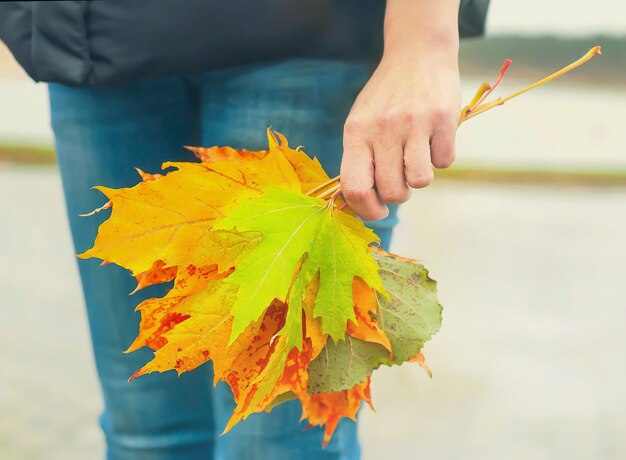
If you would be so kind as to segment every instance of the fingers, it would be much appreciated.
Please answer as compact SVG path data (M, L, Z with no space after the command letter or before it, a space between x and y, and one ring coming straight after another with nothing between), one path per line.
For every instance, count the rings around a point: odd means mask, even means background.
M445 113L437 119L433 125L433 133L430 140L430 158L433 166L437 168L446 168L450 166L455 159L455 139L458 122L456 118L456 114L445 114Z
M429 138L428 131L420 129L414 129L409 135L405 143L404 152L404 162L406 181L410 187L417 189L426 187L432 183L434 177L431 165L431 148L429 144Z
M344 133L344 152L340 172L343 195L351 208L364 220L376 220L384 218L389 214L388 209L380 200L374 189L374 160L372 150L368 145L353 134L348 126Z
M425 123L412 127L405 143L404 152L404 163L406 180L409 186L417 189L426 187L432 183L434 176L431 165L437 168L447 168L452 164L455 158L455 139L458 122L456 112L453 108L449 110L433 110L430 117L430 123Z
M375 166L374 170L375 182L375 187L379 197L383 202L388 203L399 204L407 201L411 195L405 176L405 169L403 157L403 136L397 132L388 127L390 129L382 130L374 142L374 154Z
M359 125L352 120L348 120L344 129L344 153L341 169L341 179L343 194L351 208L364 220L376 220L388 216L388 210L384 203L398 204L407 201L413 188L417 189L426 187L432 183L434 176L432 167L441 168L449 167L455 159L455 136L458 123L456 110L430 110L419 116L417 114L401 116L395 120L387 119Z

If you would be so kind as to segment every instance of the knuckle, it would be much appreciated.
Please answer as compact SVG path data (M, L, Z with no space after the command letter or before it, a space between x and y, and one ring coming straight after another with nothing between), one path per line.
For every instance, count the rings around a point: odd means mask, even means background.
M378 115L376 122L377 127L383 129L387 129L399 126L412 126L418 124L425 118L424 114L419 111L413 110L389 110Z
M454 110L446 106L439 105L431 108L431 117L435 124L449 124L455 122L456 114Z
M406 112L403 116L404 121L410 126L416 126L421 124L427 117L425 113L421 111L416 110Z
M344 134L349 135L357 135L362 133L366 130L366 125L365 121L360 118L354 117L349 117L346 121L344 125Z
M397 115L392 112L386 112L379 115L377 119L376 123L379 128L386 129L391 128L395 123L397 119Z
M408 197L408 190L403 187L396 185L382 185L378 191L379 194L382 200L387 203L399 204L407 201Z
M345 198L349 201L356 202L363 201L366 197L369 190L368 188L358 185L350 184L342 185L342 192Z
M387 129L395 127L407 125L407 120L413 119L414 114L410 111L402 107L392 106L378 113L376 117L376 127Z

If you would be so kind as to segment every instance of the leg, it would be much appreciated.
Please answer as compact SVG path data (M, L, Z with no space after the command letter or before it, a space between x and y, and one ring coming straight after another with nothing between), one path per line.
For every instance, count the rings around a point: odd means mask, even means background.
M101 420L108 444L108 458L113 460L192 459L212 459L214 431L210 369L206 366L178 378L174 372L145 376L127 384L128 377L151 358L151 351L146 349L127 355L122 353L137 335L139 316L133 309L144 298L164 295L166 289L162 286L151 287L129 297L135 282L128 272L112 264L103 267L95 260L78 260L87 307L95 358L104 397L105 409ZM159 172L162 161L194 158L180 147L197 141L198 99L197 86L182 78L136 83L113 89L79 89L50 84L52 122L69 217L76 250L81 252L91 246L99 224L105 219L106 212L87 218L79 218L78 214L90 211L103 204L106 199L98 192L90 189L94 184L114 187L131 186L138 181L135 165L149 172Z
M303 145L308 153L317 155L330 175L338 174L342 145L343 123L353 101L369 74L365 65L313 60L292 60L271 64L234 68L206 74L202 77L203 87L201 132L203 145L227 145L252 149L266 148L265 128L270 126L286 135L294 145ZM271 414L256 414L237 426L227 435L218 439L216 449L216 458L220 460L232 459L329 460L357 460L360 454L355 423L349 420L342 420L328 446L322 450L322 430L316 428L304 431L304 425L299 423L301 410L298 402L288 402L274 409ZM224 426L233 409L232 397L226 385L218 385L215 394L216 420L218 431ZM372 224L387 246L391 236L391 230L395 220L395 213L385 222Z

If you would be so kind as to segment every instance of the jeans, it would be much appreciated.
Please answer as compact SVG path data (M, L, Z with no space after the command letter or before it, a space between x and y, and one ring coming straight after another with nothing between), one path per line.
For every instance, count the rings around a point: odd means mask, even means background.
M331 176L338 174L342 146L342 126L354 98L368 77L368 67L362 64L299 59L232 68L202 74L136 82L112 88L72 88L56 84L49 84L52 123L71 229L76 251L81 252L91 247L99 225L107 216L106 211L85 219L77 216L103 205L106 198L90 186L129 187L140 181L134 167L155 173L164 161L195 161L183 145L228 145L239 148L266 149L265 128L269 126L285 134L294 145L303 145L306 151L317 156ZM206 364L179 377L173 372L143 376L128 384L128 377L151 358L152 350L142 349L127 355L123 354L138 332L139 314L133 308L144 299L164 295L169 285L151 286L129 297L135 282L127 271L112 264L100 266L98 260L78 260L86 304L96 364L104 399L104 411L100 419L107 443L107 458L113 460L194 459L237 460L355 460L360 456L356 423L343 419L326 449L321 449L323 432L319 427L304 430L299 402L293 401L280 405L269 414L255 414L224 436L220 435L235 405L229 389L223 382L213 388L211 365ZM387 247L396 220L394 207L388 219L372 224Z

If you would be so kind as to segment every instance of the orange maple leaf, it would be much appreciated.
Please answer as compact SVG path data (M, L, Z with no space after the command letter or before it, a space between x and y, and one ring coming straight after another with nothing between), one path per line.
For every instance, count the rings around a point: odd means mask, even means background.
M185 308L185 304L195 294L207 288L210 282L224 278L229 272L219 273L215 264L205 267L197 267L190 265L184 267L178 272L174 286L164 297L147 299L137 306L136 311L141 311L141 320L138 335L126 352L132 352L146 345L155 351L163 347L168 341L162 336L177 324L190 317Z
M378 303L375 291L371 288L362 280L356 276L353 285L354 308L357 322L348 321L347 332L349 336L366 341L377 343L392 351L391 343L385 332L379 328L375 316L377 313Z
M273 402L296 398L300 400L302 407L302 419L307 419L310 426L324 426L324 446L328 443L341 418L346 417L356 421L356 415L364 400L372 407L369 378L347 390L310 395L307 391L308 383L308 365L322 350L326 342L326 336L322 335L320 319L313 317L313 305L319 280L317 278L307 289L303 306L304 322L304 337L302 349L292 348L287 358L283 374L274 386L273 391L264 398L255 410L259 412L263 410L270 411L273 406ZM373 339L376 343L385 342L390 347L389 340L377 326L374 318L368 317L365 324L354 325L354 330L366 340ZM354 301L361 301L370 288L362 281L357 282L358 277L355 281L355 291L359 291L359 295ZM364 308L354 306L364 312L371 312L371 304L366 303ZM361 321L360 315L357 313L357 320Z
M242 160L253 161L265 158L268 152L267 150L257 151L250 151L246 149L238 150L227 146L199 147L185 146L185 148L193 152L200 161L204 162L208 162L230 160Z

